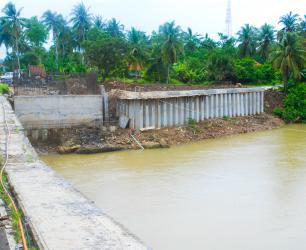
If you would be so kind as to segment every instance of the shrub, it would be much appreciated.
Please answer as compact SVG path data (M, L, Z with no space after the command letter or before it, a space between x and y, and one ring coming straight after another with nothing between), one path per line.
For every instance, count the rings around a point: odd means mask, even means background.
M303 84L303 83L296 86L290 88L287 96L284 101L284 109L279 108L275 108L273 113L281 117L287 122L306 122L306 84Z
M256 61L252 58L242 58L244 59L237 60L235 63L235 70L236 76L238 81L244 83L256 82L257 79L256 74Z
M283 114L284 110L282 108L278 107L277 107L273 109L273 114L281 118L283 117Z
M0 84L0 94L8 94L9 92L9 86L7 84L1 83Z

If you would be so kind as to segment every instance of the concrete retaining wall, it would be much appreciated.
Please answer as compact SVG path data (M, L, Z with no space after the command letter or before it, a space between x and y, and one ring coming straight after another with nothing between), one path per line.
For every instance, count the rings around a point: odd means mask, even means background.
M16 96L14 99L15 112L25 128L60 128L71 127L77 125L85 125L100 126L103 122L103 104L101 95L56 95L50 96Z
M183 91L151 92L142 92L142 93L123 91L119 91L119 98L117 110L119 116L121 120L130 119L129 127L138 129L149 128L158 128L182 125L187 124L190 118L198 122L203 120L221 117L228 117L245 116L259 114L263 112L264 102L264 88L236 88L234 89L219 89L205 90Z

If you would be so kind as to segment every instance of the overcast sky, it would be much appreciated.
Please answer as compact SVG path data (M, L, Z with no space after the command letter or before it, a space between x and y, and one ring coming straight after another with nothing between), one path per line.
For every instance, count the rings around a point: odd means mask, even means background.
M218 32L225 32L225 18L226 14L227 0L83 0L84 4L90 8L90 13L102 15L106 20L114 17L120 21L128 29L133 26L149 33L153 30L158 29L158 26L164 22L173 20L184 29L191 27L193 31L202 34L208 33L212 37L216 38ZM303 16L306 12L306 0L232 0L232 14L233 32L236 33L243 24L248 23L259 26L266 22L276 26L280 16L292 11ZM18 8L23 7L22 15L25 17L38 16L40 17L44 11L48 9L62 13L65 17L69 17L72 7L81 1L75 0L13 0ZM0 0L0 6L1 10L8 1L4 0ZM4 48L0 48L0 58L4 57Z

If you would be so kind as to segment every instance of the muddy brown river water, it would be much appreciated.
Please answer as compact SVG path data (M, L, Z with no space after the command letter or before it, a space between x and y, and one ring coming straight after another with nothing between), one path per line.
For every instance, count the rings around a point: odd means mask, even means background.
M149 246L156 250L260 250L306 250L306 125L292 125L278 129L204 141L160 150L130 151L91 155L52 155L41 158L99 206L106 213L114 218L138 236Z

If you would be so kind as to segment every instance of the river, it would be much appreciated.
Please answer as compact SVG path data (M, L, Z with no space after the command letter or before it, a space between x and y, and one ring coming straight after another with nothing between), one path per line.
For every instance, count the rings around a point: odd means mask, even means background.
M129 229L155 250L259 250L302 250L306 249L306 125L291 125L278 129L210 140L164 149L119 152L91 155L52 155L41 158L94 202L106 213Z

